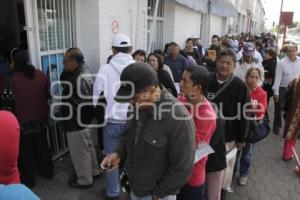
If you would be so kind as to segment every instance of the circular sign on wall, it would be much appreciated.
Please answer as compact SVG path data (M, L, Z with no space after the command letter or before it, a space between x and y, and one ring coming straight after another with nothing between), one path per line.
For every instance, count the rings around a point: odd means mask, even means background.
M111 25L112 31L112 33L117 34L119 31L119 22L115 20L114 20Z

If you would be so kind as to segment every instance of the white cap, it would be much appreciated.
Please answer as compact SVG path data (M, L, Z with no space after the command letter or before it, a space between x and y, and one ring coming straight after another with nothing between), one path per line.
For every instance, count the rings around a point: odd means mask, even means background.
M113 34L112 41L112 46L115 47L129 47L133 46L131 44L131 42L128 36L121 34L115 34L114 36Z

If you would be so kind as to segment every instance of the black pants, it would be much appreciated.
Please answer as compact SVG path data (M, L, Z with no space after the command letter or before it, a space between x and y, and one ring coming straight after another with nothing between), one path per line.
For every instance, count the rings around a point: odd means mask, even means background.
M54 169L51 152L47 140L47 136L45 131L40 133L36 133L32 135L26 135L21 133L20 141L19 154L19 161L18 165L20 173L21 182L27 186L31 188L35 186L35 172L37 171L43 177L47 179L52 179L54 175Z
M268 104L270 99L273 95L272 85L267 83L265 83L263 84L263 88L267 93L267 102Z
M279 102L275 102L275 108L274 117L274 121L273 128L276 127L281 128L282 126L282 111L284 107L286 101L287 93L287 89L283 87L280 87L279 92Z
M180 192L177 196L177 200L204 200L204 196L205 184L202 185L197 187L193 187L187 184L180 190Z

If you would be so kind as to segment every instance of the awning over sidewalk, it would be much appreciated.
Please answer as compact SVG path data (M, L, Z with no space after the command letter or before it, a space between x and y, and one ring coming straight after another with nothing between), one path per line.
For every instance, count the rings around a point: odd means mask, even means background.
M208 12L208 2L211 2L211 11L210 9L211 14L212 14L225 17L236 17L238 14L238 12L234 6L227 0L173 0L176 2L190 9L194 10L198 12L205 13L207 14Z
M188 8L198 12L204 13L208 13L208 0L173 0L176 2Z
M238 12L234 6L227 0L210 0L211 4L211 14L217 15L225 17L234 17L238 16Z

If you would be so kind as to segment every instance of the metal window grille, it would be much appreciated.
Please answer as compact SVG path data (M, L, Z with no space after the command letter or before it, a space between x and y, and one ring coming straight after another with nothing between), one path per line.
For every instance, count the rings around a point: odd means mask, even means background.
M152 41L151 51L155 50L156 49L163 49L163 40L164 20L164 4L165 6L164 0L159 0L158 10L157 14L156 23L153 40ZM147 19L147 47L149 47L151 30L152 22L153 24L155 5L157 0L148 0Z
M75 6L74 0L36 0L37 6L38 28L40 48L41 64L41 69L49 78L53 87L51 87L52 93L56 96L60 96L62 90L59 84L55 84L53 83L59 81L59 77L63 70L63 58L65 50L74 46L75 42ZM54 120L50 119L48 131L48 136L54 159L62 155L68 150L66 136L61 125ZM52 98L50 103L58 102L61 100Z

